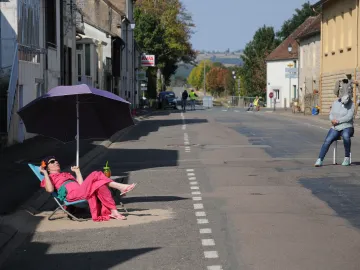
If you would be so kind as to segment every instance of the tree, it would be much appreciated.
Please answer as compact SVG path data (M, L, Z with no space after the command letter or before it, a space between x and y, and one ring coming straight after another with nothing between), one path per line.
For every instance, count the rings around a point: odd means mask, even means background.
M244 82L244 86L246 95L256 96L254 95L265 96L266 80L266 57L279 45L279 41L276 39L274 29L275 28L271 27L264 26L257 30L254 36L252 41L247 44L245 48L241 57L244 62L242 70L242 75Z
M301 9L296 9L291 19L285 21L282 26L280 30L276 34L277 37L282 41L284 40L294 32L308 17L312 16L316 16L319 12L315 10L315 11L312 9L311 4L308 2L303 4Z
M213 66L207 75L206 80L206 84L212 95L216 96L220 96L224 94L224 93L229 94L233 94L234 86L234 81L232 75L231 70L228 69L224 67L221 67Z
M177 63L181 61L185 63L192 63L197 56L191 45L190 39L194 25L190 15L179 0L138 0L136 4L134 15L136 25L135 32L135 39L140 48L145 52L156 55L156 68L160 70L166 85L170 85L170 79L177 69ZM157 72L149 72L153 75Z
M213 66L213 63L209 60L203 60L192 70L188 78L188 83L193 86L193 87L198 89L202 89L204 84L204 64L205 66L205 70L206 76L207 78L207 73L210 71Z

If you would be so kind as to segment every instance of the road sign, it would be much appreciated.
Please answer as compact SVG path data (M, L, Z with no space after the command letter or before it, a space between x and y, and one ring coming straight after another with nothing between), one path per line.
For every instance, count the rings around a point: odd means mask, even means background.
M144 87L148 86L144 83L141 83L142 88L143 87Z
M298 72L298 68L285 68L285 72L290 73L297 73Z
M146 72L144 71L138 71L137 74L137 80L139 80L139 81L147 79L146 74Z
M147 87L141 87L142 92L143 91L147 91Z
M271 92L269 94L269 98L273 98L274 94L275 93Z
M296 73L286 73L285 76L285 78L291 79L296 78L298 78L298 74Z
M142 55L141 58L141 65L144 67L154 67L155 65L155 55Z

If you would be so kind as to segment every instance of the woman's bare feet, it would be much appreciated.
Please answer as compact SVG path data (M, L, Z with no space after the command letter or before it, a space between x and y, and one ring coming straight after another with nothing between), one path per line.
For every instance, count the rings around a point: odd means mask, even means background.
M121 191L120 196L122 196L131 191L136 187L137 183L134 183L130 185Z
M118 220L124 220L128 219L123 215L121 214L116 210L112 210L110 215L110 219L111 218Z

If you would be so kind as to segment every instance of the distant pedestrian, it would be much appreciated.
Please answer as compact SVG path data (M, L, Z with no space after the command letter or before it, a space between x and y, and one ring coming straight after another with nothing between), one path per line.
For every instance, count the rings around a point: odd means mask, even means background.
M189 95L186 89L185 89L182 94L182 99L181 104L183 112L184 111L186 111L187 100L189 96Z
M259 111L260 109L259 101L259 97L257 95L253 103L253 104L256 109L256 111Z
M191 110L195 110L195 106L196 98L198 97L194 91L195 90L191 90L190 95L189 93L190 100Z

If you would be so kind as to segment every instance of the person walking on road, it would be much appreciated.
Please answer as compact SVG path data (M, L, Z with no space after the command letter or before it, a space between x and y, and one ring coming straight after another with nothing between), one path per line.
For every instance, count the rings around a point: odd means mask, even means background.
M253 104L256 109L256 111L259 111L260 109L259 102L259 98L257 95L253 103Z
M185 111L186 111L187 100L189 96L189 95L186 89L185 89L182 94L182 101L181 106L182 104L182 110Z
M190 95L189 93L190 100L191 110L195 110L195 106L196 98L198 97L194 91L195 90L191 90Z
M329 149L330 145L341 137L343 138L343 140L345 151L345 157L342 166L349 166L350 164L351 142L351 138L354 134L354 127L353 122L355 107L354 102L352 101L350 96L346 94L341 98L335 100L332 106L329 118L333 126L330 129L327 135L323 144L318 158L315 164L315 167L319 167L322 166L325 157Z

